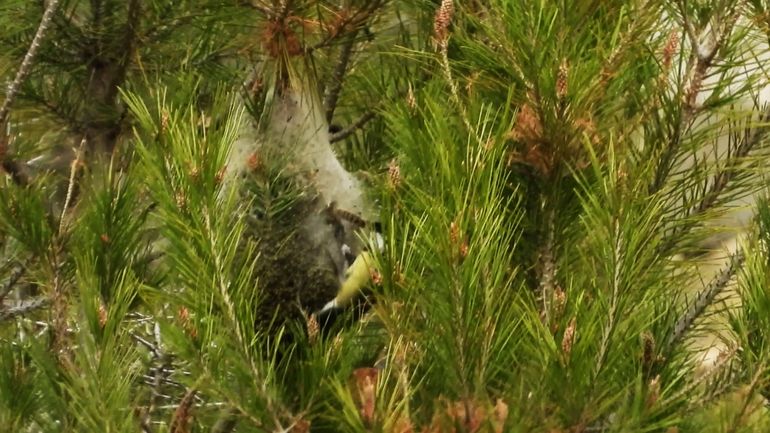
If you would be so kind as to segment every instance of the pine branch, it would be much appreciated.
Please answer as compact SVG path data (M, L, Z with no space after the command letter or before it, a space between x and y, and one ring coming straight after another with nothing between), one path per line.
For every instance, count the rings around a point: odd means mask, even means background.
M287 17L290 11L290 7L293 0L279 0L278 8L275 14L276 16L275 20L279 22L283 22Z
M165 13L158 18L158 24L138 37L138 39L146 43L152 42L156 43L161 42L162 37L177 30L183 25L189 24L198 15L191 14L173 17Z
M12 180L18 185L26 185L31 181L30 176L23 164L20 163L16 160L3 156L2 154L7 148L7 136L4 132L0 132L0 156L3 170L10 175Z
M470 118L465 104L460 96L458 85L454 78L448 54L448 45L451 34L449 28L455 12L453 0L443 0L440 6L437 10L434 20L434 41L439 54L439 61L445 80L449 87L451 96L453 101L457 107L460 117L468 131L472 133L478 144L483 147L485 144L481 139L477 131L470 122Z
M730 256L730 260L726 267L722 268L719 272L697 296L684 313L677 321L667 344L669 349L681 341L687 332L691 330L694 323L705 311L713 302L718 295L723 292L732 279L742 267L745 261L745 253L740 249Z
M7 132L7 122L11 107L32 67L36 55L44 37L50 25L53 16L59 4L59 0L50 0L45 10L42 18L32 42L15 76L13 81L8 88L5 99L0 109L0 161L4 170L9 173L14 181L18 184L26 184L29 180L20 163L7 157L8 150L9 138Z
M149 417L144 416L143 415L139 421L139 426L141 430L141 433L153 433L153 431L152 427L149 422Z
M612 278L612 290L609 308L607 315L607 322L603 329L599 352L598 353L596 366L594 372L594 378L598 378L599 374L604 366L609 349L612 342L611 340L615 329L617 325L617 319L619 312L621 286L620 276L623 264L623 242L621 238L619 222L614 219L614 236L613 240L614 246L611 259L613 263Z
M710 383L717 379L718 375L723 374L731 375L730 371L733 367L733 362L738 354L738 348L732 348L727 351L722 353L717 359L714 365L706 373L687 384L676 393L668 396L661 404L667 404L685 398L690 399L688 396L694 395L698 389L706 386Z
M126 22L122 29L122 33L116 41L118 45L113 53L101 54L89 63L89 79L87 83L86 96L91 99L92 103L86 106L83 123L86 136L88 140L89 150L93 149L97 150L97 154L109 154L113 150L118 137L121 131L120 124L112 120L103 121L105 110L119 113L119 108L116 97L120 86L124 83L131 60L134 54L138 28L141 16L140 0L129 0L127 12ZM111 41L100 39L95 43L100 44ZM110 54L114 56L115 60L106 56Z
M324 48L328 46L341 37L347 36L352 33L357 33L360 26L364 25L381 7L384 3L384 0L372 0L369 4L357 10L353 13L346 13L342 15L343 19L336 23L334 28L327 29L327 33L322 40L305 49L306 54L310 54L316 50Z
M440 64L446 81L449 86L451 95L459 111L460 116L468 131L473 132L476 139L480 142L479 138L475 133L475 128L471 125L465 105L460 97L458 87L452 73L450 62L448 56L448 34L444 38L444 39L438 42Z
M370 110L365 113L350 125L349 126L334 134L330 138L330 142L332 143L340 141L346 138L352 134L357 130L365 125L365 124L376 116L375 112Z
M725 167L718 172L714 177L710 188L696 209L696 214L701 214L713 206L720 194L726 187L731 180L736 176L738 166L743 158L747 157L752 150L766 138L768 131L770 131L770 126L765 125L753 129L750 134L745 134L744 139L737 147L734 155L728 161ZM760 116L758 122L762 124L766 123L770 117L770 106Z
M231 433L235 428L237 424L237 419L238 411L234 408L231 408L224 410L211 429L211 433Z
M78 170L82 164L84 155L84 151L86 143L86 139L84 136L76 150L76 154L71 164L70 170L70 174L65 201L62 210L59 223L59 233L64 232L65 218L75 191Z
M238 5L250 8L258 11L267 17L272 17L273 13L271 10L270 6L267 5L258 0L246 0L242 1L238 1Z
M0 311L0 322L4 322L15 318L41 309L46 307L50 304L50 300L46 298L38 298L31 300L21 302L19 305L5 308Z
M15 287L15 286L24 274L26 272L26 268L23 264L19 264L12 270L10 275L8 279L0 286L0 303L2 303L4 299Z
M333 72L331 79L331 83L326 94L323 105L326 111L326 122L331 124L341 90L344 79L351 56L355 42L355 37L358 31L356 30L348 35L342 46L338 62Z
M372 108L366 111L357 119L351 124L344 128L333 133L330 137L330 142L334 143L345 139L362 127L371 120L375 118L377 114L376 111L394 99L410 95L411 90L404 92L398 92L395 98L381 100ZM427 81L427 77L421 77L418 82L422 84Z
M66 365L71 363L71 346L65 342L68 332L67 322L69 303L67 297L65 283L63 273L64 264L61 257L62 252L58 242L54 242L50 252L49 264L53 273L52 284L52 316L53 340L51 345L53 352L57 354L59 362Z
M74 112L65 109L61 106L43 97L39 97L34 94L26 96L26 99L31 102L36 104L41 108L47 111L57 120L63 122L73 133L81 133L82 127Z
M173 416L169 431L172 433L184 433L189 432L189 423L193 413L191 413L195 403L195 397L199 392L194 388L189 388L181 400Z
M734 154L729 156L725 164L710 180L708 190L694 208L687 213L685 220L689 222L676 227L659 248L660 251L666 252L676 244L678 238L693 228L697 223L691 218L704 214L718 204L718 199L738 173L742 160L746 157L765 139L770 131L770 125L765 124L770 118L770 107L769 105L757 120L760 125L745 133L742 141L736 148Z
M555 210L551 207L547 210L545 232L545 239L540 249L540 278L538 290L543 303L542 312L545 319L545 323L550 323L551 315L551 303L555 286L555 275L556 269L554 255Z
M684 96L679 104L683 113L677 125L672 138L667 144L656 171L654 181L650 188L650 192L656 192L662 188L668 178L672 167L671 165L685 132L689 130L701 110L695 103L709 69L713 66L717 54L723 46L727 36L731 33L738 16L735 11L727 21L725 25L716 36L712 46L707 49L700 43L693 27L686 13L686 1L679 1L683 19L682 25L685 29L691 44L691 56L686 70L688 78L684 91Z
M156 364L150 370L150 380L151 390L150 403L144 410L140 417L140 423L144 433L152 433L151 424L151 414L156 407L162 395L160 391L160 386L168 380L168 377L173 370L170 364L170 357L168 357L161 351L161 341L160 328L157 322L154 323L154 331L155 343L151 342L137 334L132 333L132 337L140 344L147 348L152 353L152 364Z
M44 12L42 19L31 44L13 81L9 87L3 104L0 108L0 126L5 125L12 105L23 83L30 71L37 52L48 29L54 14L59 4L59 0L50 0ZM4 157L4 151L0 148L0 155Z

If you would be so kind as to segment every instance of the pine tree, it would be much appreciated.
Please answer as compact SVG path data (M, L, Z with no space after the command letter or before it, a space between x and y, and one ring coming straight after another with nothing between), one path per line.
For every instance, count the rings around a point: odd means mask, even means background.
M763 0L481 1L314 0L252 1L81 0L34 2L4 0L0 6L0 157L3 169L0 187L0 426L10 431L140 431L145 432L352 431L412 432L763 431L770 427L768 350L770 210L762 174L768 147L766 60L770 58L770 5ZM316 313L344 283L349 259L366 251L374 257L365 294L333 323L319 323ZM374 225L382 226L383 250L372 239Z

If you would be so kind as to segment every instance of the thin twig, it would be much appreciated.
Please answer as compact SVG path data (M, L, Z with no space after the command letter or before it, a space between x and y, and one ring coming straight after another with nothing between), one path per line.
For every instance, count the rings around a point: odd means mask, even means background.
M737 14L733 12L733 15L727 19L724 28L715 30L719 34L714 37L713 45L704 54L702 51L703 47L696 41L692 41L695 45L692 47L697 57L697 63L691 76L690 83L685 92L685 107L694 110L696 99L709 68L713 65L716 55L723 45L727 37L731 33L737 18Z
M342 130L330 136L330 142L332 143L340 141L346 138L352 134L376 116L375 112L370 110L365 113L350 125Z
M375 0L351 14L346 14L340 22L336 23L336 31L331 31L327 30L327 33L322 40L305 49L307 55L317 50L328 46L335 40L352 32L357 32L359 27L368 21L380 7L384 2L381 0Z
M687 396L687 401L692 401L692 396L697 388L701 388L719 373L723 372L723 369L730 368L732 362L736 357L740 349L736 347L721 353L714 365L701 376L688 384L677 392L668 396L659 402L660 407L666 407L673 402L675 402Z
M174 369L164 368L158 368L152 367L147 371L152 374L146 374L142 376L143 382L146 385L155 386L157 387L161 385L169 385L177 388L186 389L186 386L180 382L166 377L161 377L158 380L158 374L162 374L167 375L174 372Z
M768 106L758 119L758 126L747 132L743 135L744 139L736 148L734 153L710 180L708 189L696 206L689 211L685 219L686 223L676 227L672 230L671 234L667 236L667 240L660 245L659 250L665 252L675 245L678 238L692 228L697 222L692 218L703 214L719 203L718 199L738 172L737 168L749 154L753 150L765 139L770 131L770 125L765 124L770 118L770 106Z
M43 308L49 305L50 300L46 298L38 298L28 301L24 301L18 305L0 310L0 323L29 313Z
M291 10L292 2L294 0L279 0L278 8L276 11L275 17L274 19L279 22L284 22L288 16Z
M142 417L139 421L139 426L141 430L142 433L154 433L152 427L149 423L149 419L145 417ZM140 411L144 408L139 408Z
M241 6L249 7L258 11L268 17L272 17L273 13L270 8L270 7L265 4L258 4L262 2L254 0L255 1L246 1L239 4Z
M52 346L54 350L58 355L59 362L68 366L71 362L71 351L74 347L64 342L69 332L67 324L67 316L68 304L65 291L66 289L62 272L63 264L60 259L60 247L57 242L51 247L50 258L50 263L53 274L53 292L52 319L53 337Z
M23 185L28 183L29 177L19 162L8 158L8 145L10 140L7 128L8 124L7 122L11 107L23 84L30 71L37 52L48 29L59 2L59 0L51 0L47 6L32 42L25 55L12 83L9 85L5 99L0 107L0 161L3 170L10 174L12 179L16 184Z
M11 272L9 277L0 287L0 304L12 289L13 290L15 286L24 274L26 270L26 266L22 264L18 264Z
M61 215L60 217L59 232L62 233L64 226L65 217L70 205L70 203L74 194L78 168L82 165L86 140L84 136L78 148L77 147L75 158L71 164L70 170L70 174L66 196Z
M11 176L12 181L16 184L22 186L27 185L30 181L30 176L23 164L22 164L17 161L6 156L4 157L0 156L0 161L2 164L2 169ZM0 141L7 141L7 136L4 131L0 131ZM2 153L3 149L7 149L7 144L0 143L0 153Z
M735 178L737 165L741 162L741 158L744 158L765 138L770 127L766 126L760 126L753 129L750 134L745 135L746 138L736 148L735 153L727 162L723 168L715 175L708 191L696 209L696 215L704 212L714 205L719 195L733 178ZM770 117L770 106L760 116L758 122L761 124L765 123Z
M739 410L729 428L724 433L737 433L739 427L748 427L747 418L755 412L750 412L750 408L752 401L756 396L756 392L758 388L764 380L766 369L762 368L759 368L754 375L745 392L742 392L743 401ZM758 408L755 406L754 411Z
M194 388L190 388L182 398L173 416L169 431L172 433L181 433L189 431L189 422L192 415L192 409L195 403L195 397L199 392Z
M655 178L649 192L656 192L663 187L671 171L672 165L671 163L686 131L690 128L701 110L696 103L697 97L701 90L708 71L713 66L716 56L730 33L737 19L736 12L727 20L724 28L715 30L719 34L714 39L713 45L707 50L700 43L693 27L686 15L686 1L679 1L685 29L691 44L691 56L686 69L686 79L680 106L683 112L675 130L674 135L667 144L655 174Z
M148 349L152 354L153 358L161 358L162 354L157 346L153 343L144 338L138 334L132 333L132 337L139 343Z
M331 123L345 76L352 53L358 31L354 29L346 38L341 48L338 62L334 70L330 79L330 84L326 93L323 104L325 112L327 123Z
M467 130L472 133L478 144L483 147L485 144L471 123L467 109L460 96L457 83L454 79L448 55L448 49L449 33L442 40L438 41L438 46L440 63L446 81L449 86L451 96L457 107L461 119Z
M239 413L236 408L229 408L224 410L211 429L211 433L231 433L235 428L237 424L237 417Z
M469 118L465 105L460 97L458 87L453 77L448 56L448 44L446 41L439 46L440 61L445 78L450 88L451 95L460 113L459 113L462 120L469 132L473 132L480 144L482 140L477 135L475 129L471 124Z
M716 297L724 290L732 279L742 267L745 260L745 256L743 250L739 248L735 253L730 256L729 263L717 273L717 274L709 283L697 296L684 313L677 321L667 343L669 349L682 340L686 333L691 330L694 323L705 311L712 303Z
M149 375L144 375L149 379L146 383L151 386L151 393L149 405L142 410L140 416L140 423L144 433L152 433L151 425L152 423L151 415L156 409L161 398L170 398L162 394L160 390L161 385L172 381L169 378L174 371L171 361L171 357L167 356L162 350L162 341L159 324L155 321L153 329L154 343L135 333L130 335L139 343L148 349L152 355L151 367L149 369Z
M386 99L378 102L374 107L369 109L356 120L345 128L337 132L333 133L330 137L330 142L334 143L345 139L356 131L356 130L361 128L378 114L375 112L388 100L392 101L394 99ZM395 97L404 97L408 92L399 92ZM420 83L427 81L424 79L420 79Z
M679 0L678 5L680 9L680 13L682 14L682 25L687 35L690 42L693 47L699 47L699 41L695 29L690 20L688 15L687 8L687 0Z
M4 125L7 119L12 104L21 88L23 82L29 73L38 50L49 27L53 16L59 3L59 0L50 0L47 5L40 23L30 46L18 70L14 80L8 88L5 100L0 108L0 126Z

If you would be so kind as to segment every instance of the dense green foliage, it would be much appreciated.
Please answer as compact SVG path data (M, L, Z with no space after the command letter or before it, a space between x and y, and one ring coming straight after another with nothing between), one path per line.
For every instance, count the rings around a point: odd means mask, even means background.
M177 1L161 0L0 0L0 161L0 430L12 432L470 432L763 432L770 425L770 209L763 172L770 146L765 65L770 58L770 4L765 0L571 0L411 1L393 0ZM367 292L371 309L347 313L320 333L312 314L333 296L339 281L319 260L325 254L302 226L313 218L321 200L313 173L300 172L291 153L261 151L255 141L275 133L274 110L289 95L312 95L340 161L361 179L378 210L385 241ZM246 129L254 134L254 152L233 153ZM234 163L248 169L231 176Z

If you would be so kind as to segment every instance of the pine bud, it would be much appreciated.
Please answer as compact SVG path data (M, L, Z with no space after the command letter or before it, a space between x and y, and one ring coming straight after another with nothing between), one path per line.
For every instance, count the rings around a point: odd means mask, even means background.
M656 361L655 348L655 341L653 336L650 332L646 332L642 334L643 351L642 358L642 364L644 368L648 371L652 368Z
M178 312L178 317L182 324L187 324L190 318L189 310L185 307L181 307Z
M184 210L187 206L187 199L185 194L184 193L180 191L175 195L175 199L177 206L180 210Z
M371 426L374 420L376 399L376 388L379 371L375 368L358 368L353 373L359 413L365 425Z
M406 101L407 107L412 114L415 111L417 104L412 85L411 86L411 82L408 87L406 98Z
M400 168L396 159L392 159L388 165L388 184L392 189L396 189L401 183L401 179Z
M195 180L196 179L200 176L200 170L197 166L193 165L191 165L189 171L189 177Z
M458 243L460 236L460 229L458 224L454 221L453 220L450 224L450 230L449 232L450 242L454 245Z
M370 272L370 276L372 283L376 286L381 286L383 282L383 278L381 274L377 269L371 267Z
M308 341L312 344L315 342L320 334L320 326L315 316L311 314L308 316L306 326L307 327Z
M250 171L254 172L259 170L262 166L262 161L259 155L255 152L250 154L247 160L247 167L248 167Z
M218 171L215 176L215 180L216 184L221 184L226 174L227 169L227 165L225 165L219 170Z
M197 338L197 330L191 320L189 310L185 307L181 307L178 312L178 319L182 327L187 334L193 339Z
M652 408L658 400L660 396L660 392L661 388L660 383L660 374L651 379L648 385L648 392L645 404L648 409Z
M105 303L100 302L99 304L97 313L98 317L98 322L100 326L102 329L106 326L108 318L108 316L106 308L104 304Z
M673 30L670 34L666 44L663 49L662 62L664 69L668 69L671 65L673 57L679 47L679 33Z
M552 301L553 309L553 315L557 318L561 317L565 309L567 300L566 295L563 289L558 285L554 288L553 297L553 303Z
M574 343L576 331L576 319L573 317L570 322L564 333L561 346L565 357L569 358Z
M449 34L449 28L455 11L454 7L453 0L443 0L435 15L434 22L434 36L438 46L445 48Z
M192 409L195 402L194 398L197 393L196 389L191 389L182 398L174 414L169 430L172 433L190 433L190 421L192 417Z
M464 239L462 243L459 248L459 250L460 258L463 259L467 257L469 250L469 245L467 239Z
M405 415L401 415L396 421L392 430L391 429L392 433L414 433L414 427L410 418Z
M309 433L310 431L311 422L307 420L303 419L296 420L293 426L290 430L290 433Z
M502 399L498 398L494 407L494 416L492 420L493 427L495 433L502 433L505 422L508 416L509 411L508 406Z
M514 129L511 131L510 138L527 143L539 142L542 138L543 132L542 124L538 115L534 108L529 103L525 103L520 109L517 114Z
M164 133L168 127L169 121L169 113L165 110L163 110L161 114L161 126L160 133Z
M568 67L566 59L564 59L559 67L557 74L556 87L556 95L558 100L562 100L566 97L568 90Z

